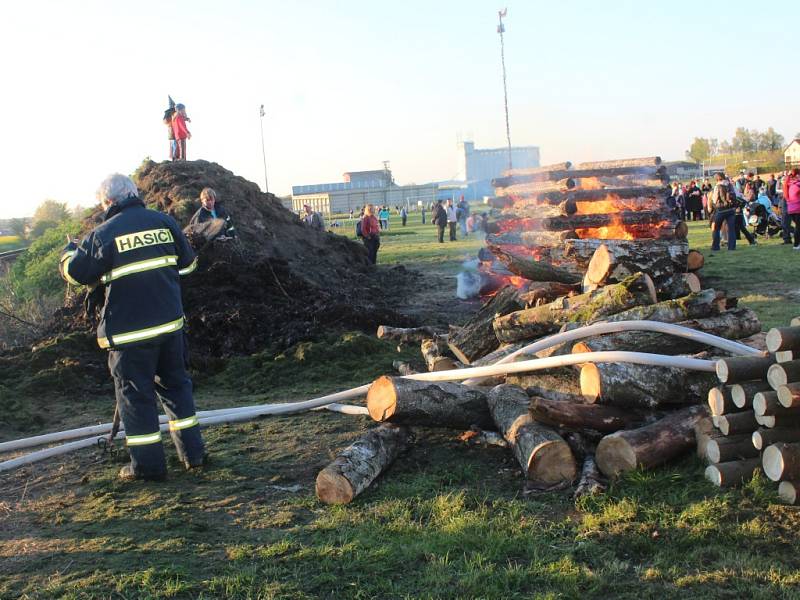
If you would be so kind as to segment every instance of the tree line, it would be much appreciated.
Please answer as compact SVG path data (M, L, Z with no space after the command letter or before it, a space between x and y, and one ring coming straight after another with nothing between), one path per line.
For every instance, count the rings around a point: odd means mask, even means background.
M70 211L66 203L58 202L54 200L45 200L36 209L33 216L29 218L13 218L8 220L8 228L21 239L31 241L37 239L50 229L54 228L67 221L81 218L86 210L80 206Z
M759 152L777 152L782 150L785 145L785 138L770 127L764 132L739 126L730 141L724 140L720 142L717 138L711 138L695 137L686 155L688 159L699 163L721 155L745 154ZM795 137L800 136L799 132Z

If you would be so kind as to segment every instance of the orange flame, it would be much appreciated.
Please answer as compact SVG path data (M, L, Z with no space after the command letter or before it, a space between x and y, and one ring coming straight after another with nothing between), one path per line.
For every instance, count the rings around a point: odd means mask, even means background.
M534 231L537 227L537 223L535 219L527 218L521 218L519 219L507 219L497 222L499 233L506 233L516 231Z
M598 178L594 177L586 177L580 179L578 189L593 190L603 189L605 186Z
M480 291L481 297L488 298L497 294L499 290L508 285L511 285L520 290L525 290L530 283L527 279L514 275L504 275L493 273L488 273L486 280Z
M576 202L576 214L580 215L597 214L611 214L622 211L657 211L663 207L663 202L656 198L634 198L624 199L619 197L610 191L607 197L603 200L589 201L582 201Z

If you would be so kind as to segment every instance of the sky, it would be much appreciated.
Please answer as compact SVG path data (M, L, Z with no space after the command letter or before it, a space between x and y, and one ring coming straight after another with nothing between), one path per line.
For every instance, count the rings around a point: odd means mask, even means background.
M766 12L750 1L508 0L404 0L158 1L28 0L4 4L0 28L0 165L3 189L0 218L31 215L38 204L46 199L91 207L97 185L110 172L132 173L145 157L165 161L169 148L161 118L169 95L186 105L191 121L188 158L212 160L265 188L258 106L266 106L263 122L269 191L284 196L295 185L340 181L345 171L377 169L388 159L398 184L421 183L452 178L457 173L457 140L472 139L479 148L506 145L497 10L507 7L505 44L512 145L539 145L542 163L660 155L666 160L681 159L695 136L729 139L737 126L762 130L771 126L788 139L800 130L800 78L783 68L795 62L800 1L774 0Z

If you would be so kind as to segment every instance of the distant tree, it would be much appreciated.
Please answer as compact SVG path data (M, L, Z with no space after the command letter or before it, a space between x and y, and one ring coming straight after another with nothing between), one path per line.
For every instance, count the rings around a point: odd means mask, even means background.
M720 150L720 146L719 142L717 138L708 138L710 156L715 156L719 154Z
M756 130L750 131L754 147L754 151L760 151L765 150L766 139L765 138L765 134Z
M31 237L35 239L39 237L46 231L56 226L70 218L70 213L65 203L60 203L53 200L46 200L38 206L32 218L32 224Z
M751 131L743 127L738 127L731 141L731 145L733 152L747 153L756 151L757 147L753 134Z
M734 150L731 143L727 141L722 141L719 147L721 155L722 154L731 154L735 151Z
M698 163L708 159L711 155L709 139L695 137L690 149L686 152L686 156L690 159Z
M92 209L80 205L76 205L71 212L71 217L77 220L81 220L89 214L91 213Z
M771 151L776 151L780 150L784 147L785 143L784 137L776 132L773 127L769 127L766 132L763 132L760 136L760 150Z
M20 238L23 239L25 238L25 232L26 224L25 219L21 218L14 218L9 221L9 226L12 232Z

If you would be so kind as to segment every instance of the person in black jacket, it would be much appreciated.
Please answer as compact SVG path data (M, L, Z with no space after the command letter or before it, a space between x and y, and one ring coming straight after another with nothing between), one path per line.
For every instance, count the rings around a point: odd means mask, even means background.
M236 233L230 216L222 205L218 203L217 194L213 188L207 187L201 191L200 200L202 205L195 213L192 217L189 224L190 226L206 222L215 219L221 219L225 221L226 227L222 234L218 237L235 237Z
M183 333L184 319L179 278L197 268L195 255L177 223L168 214L146 209L133 182L125 175L113 174L101 183L97 195L104 209L103 222L79 242L72 240L65 249L60 262L61 275L74 285L105 285L105 301L97 331L98 344L109 351L109 367L115 383L117 405L126 436L131 462L119 472L122 480L143 479L162 480L167 475L156 398L159 398L169 418L169 429L179 457L187 469L201 466L205 461L204 445L199 429L192 392L192 383L185 369L186 351Z
M702 198L702 193L699 187L697 186L696 181L692 180L686 192L686 211L687 219L694 221L702 220L702 211L703 207Z
M438 239L439 243L444 243L444 231L448 224L447 219L447 213L442 204L442 200L438 200L433 210L432 223L438 228Z

